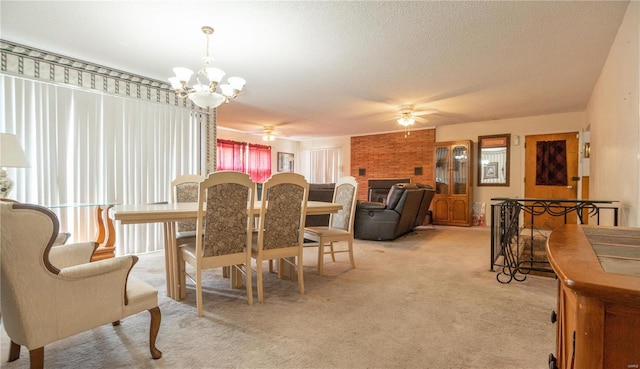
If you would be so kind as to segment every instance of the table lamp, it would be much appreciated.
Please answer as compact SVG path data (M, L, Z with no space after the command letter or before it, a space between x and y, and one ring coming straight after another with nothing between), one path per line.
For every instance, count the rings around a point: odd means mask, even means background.
M30 166L26 156L16 136L17 135L6 133L0 133L0 198L4 198L7 197L13 187L13 182L7 175L4 169L5 167L26 168Z

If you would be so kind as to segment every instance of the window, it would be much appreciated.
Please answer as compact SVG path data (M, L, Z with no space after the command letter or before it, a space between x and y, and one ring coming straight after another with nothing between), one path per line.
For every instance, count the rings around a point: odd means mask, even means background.
M339 177L340 153L340 148L324 148L320 149L303 150L302 154L301 173L308 179L309 183L335 183Z
M242 172L248 174L254 182L262 183L271 176L271 147L269 146L227 140L217 139L217 170L230 170Z
M206 120L205 116L187 109L125 97L114 96L90 90L74 88L10 76L0 76L0 91L4 91L0 99L0 131L14 133L20 138L31 167L18 170L13 178L17 184L12 194L17 201L50 206L59 218L61 231L72 233L73 242L94 240L95 234L95 220L94 207L82 204L133 204L168 201L171 193L170 182L177 174L200 173L201 164L201 130ZM153 251L163 246L162 225L122 225L117 222L116 255Z

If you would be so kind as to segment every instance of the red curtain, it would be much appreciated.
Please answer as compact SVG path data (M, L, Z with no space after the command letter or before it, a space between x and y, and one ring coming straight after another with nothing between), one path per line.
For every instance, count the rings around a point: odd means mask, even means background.
M242 172L246 172L246 167L244 158L245 154L246 143L239 142L228 140L223 140L219 139L217 142L217 170L230 170Z
M271 175L271 147L263 145L251 144L229 140L217 139L217 170L230 170L242 172L248 174L254 182L261 183L265 182Z
M254 144L248 144L248 173L254 182L261 183L265 182L271 175L271 147L269 146Z

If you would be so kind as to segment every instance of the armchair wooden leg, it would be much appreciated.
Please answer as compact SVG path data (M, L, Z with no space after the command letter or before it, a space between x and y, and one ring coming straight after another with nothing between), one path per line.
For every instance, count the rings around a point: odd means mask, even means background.
M112 326L119 326L120 324L120 320L119 320L112 322Z
M11 340L9 355L8 362L10 362L14 361L18 359L20 355L21 346L12 341Z
M159 307L154 308L149 310L151 315L150 330L149 342L150 352L153 359L158 359L162 357L162 352L156 348L155 344L161 321L161 313Z
M30 350L30 369L43 369L44 365L44 347L41 347L36 349Z

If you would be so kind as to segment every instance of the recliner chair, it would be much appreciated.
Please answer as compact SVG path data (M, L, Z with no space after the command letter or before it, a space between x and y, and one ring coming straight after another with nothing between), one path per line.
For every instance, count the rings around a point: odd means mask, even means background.
M354 230L354 237L357 239L370 240L392 240L409 232L415 227L416 221L424 195L424 190L414 184L404 183L397 183L391 188L387 197L386 204L375 202L359 202L356 211Z
M423 225L425 221L426 216L429 212L429 208L432 200L435 193L435 190L431 185L417 184L416 185L423 190L423 196L414 226L417 227Z

